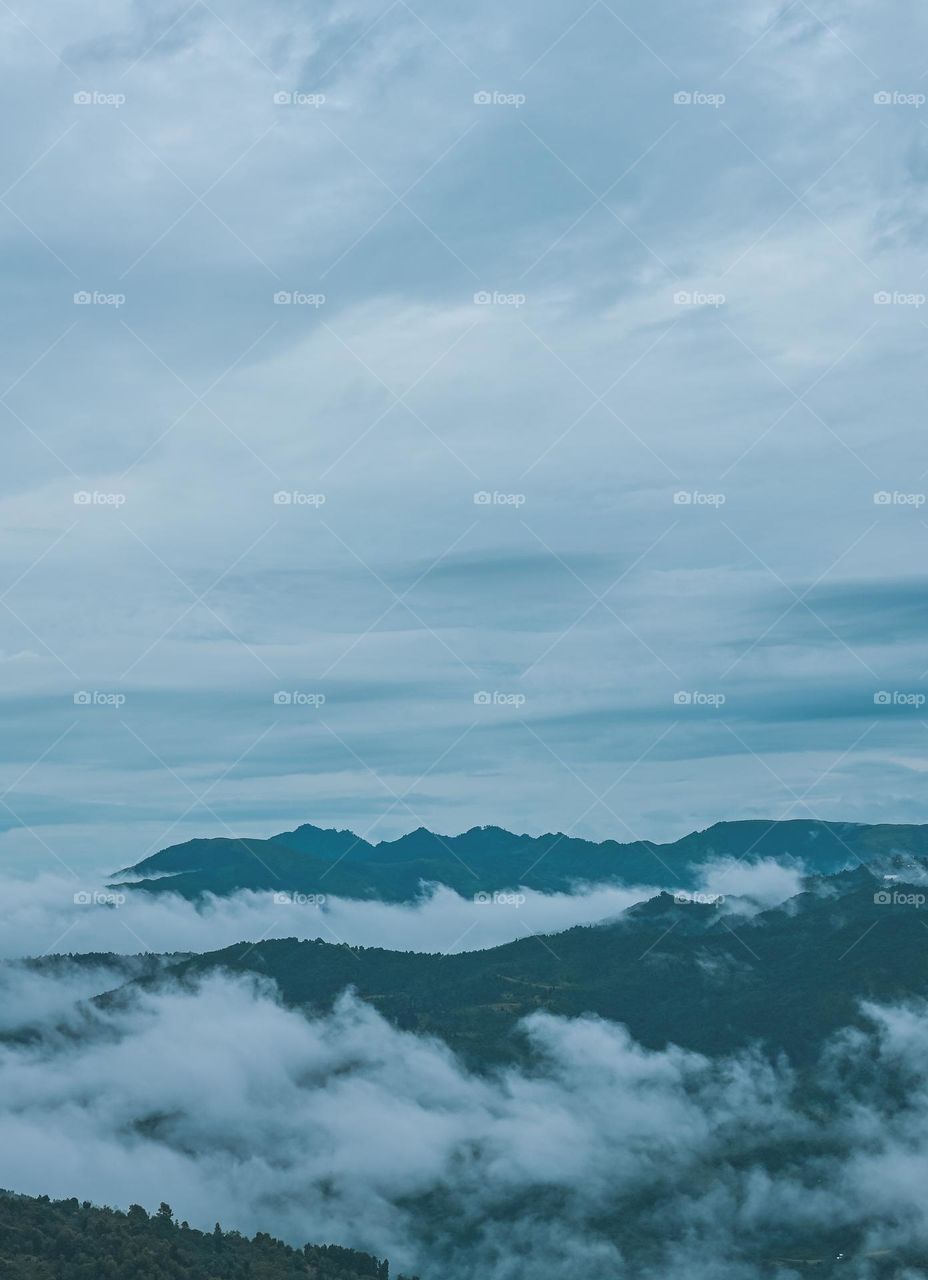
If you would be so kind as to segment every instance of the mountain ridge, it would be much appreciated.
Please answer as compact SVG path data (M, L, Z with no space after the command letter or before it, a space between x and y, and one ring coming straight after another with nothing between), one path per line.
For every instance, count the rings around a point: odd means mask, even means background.
M495 826L473 827L455 836L445 836L420 827L396 839L373 844L347 830L317 827L308 823L263 839L248 837L197 838L165 848L113 874L112 887L156 894L171 892L194 900L208 893L224 896L243 890L284 891L396 902L415 901L425 883L441 883L464 895L528 888L543 892L572 892L578 884L661 885L684 888L696 869L708 862L725 859L754 862L767 858L790 861L814 874L831 875L857 865L896 856L904 860L928 857L928 825L835 823L811 819L766 820L751 819L717 823L664 844L643 840L622 843L609 839L597 842L554 831L535 836L517 834Z

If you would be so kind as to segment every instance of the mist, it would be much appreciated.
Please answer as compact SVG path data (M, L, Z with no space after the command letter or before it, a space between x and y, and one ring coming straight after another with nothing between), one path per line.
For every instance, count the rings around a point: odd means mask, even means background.
M18 1191L153 1208L164 1198L193 1226L272 1231L293 1243L337 1241L391 1258L395 1268L468 1280L572 1280L578 1275L747 1279L770 1274L771 1245L786 1222L815 1238L865 1226L866 1248L876 1250L926 1243L921 1198L928 1161L927 1006L869 1010L869 1030L843 1033L826 1048L812 1096L787 1066L754 1052L713 1060L674 1047L655 1053L636 1044L623 1027L588 1017L568 1021L539 1012L520 1024L532 1052L530 1066L474 1074L438 1041L396 1030L348 991L325 1018L284 1009L267 983L214 973L195 988L137 992L120 1008L80 1005L23 1045L7 1037L0 1049L0 1184ZM610 1225L647 1239L653 1261L630 1270Z
M617 918L628 908L661 892L661 886L577 885L574 892L546 894L522 887L511 892L465 898L443 885L423 885L420 897L411 905L337 898L316 899L309 895L245 891L226 897L209 895L195 904L177 895L108 890L102 883L80 883L62 875L45 875L32 880L0 879L0 958L96 951L125 955L143 952L207 951L266 938L296 937L399 950L448 953L493 947L524 937ZM728 861L709 864L694 877L693 891L724 897L726 908L747 914L776 904L800 891L801 871L766 860L749 866Z

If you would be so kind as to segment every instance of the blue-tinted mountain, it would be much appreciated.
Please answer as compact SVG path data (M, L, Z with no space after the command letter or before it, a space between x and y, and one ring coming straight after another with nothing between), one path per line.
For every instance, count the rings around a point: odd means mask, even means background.
M810 820L721 822L671 843L591 841L562 834L520 835L493 826L473 828L457 836L443 836L421 827L395 840L371 843L349 831L326 829L307 824L267 839L237 838L194 839L165 849L116 874L119 881L131 876L135 889L151 893L173 892L192 899L207 893L226 895L242 889L284 891L389 901L411 901L420 894L423 883L442 883L465 895L526 887L545 892L571 891L579 882L686 887L700 866L715 859L732 857L751 862L764 858L793 861L813 873L828 875L866 863L895 863L900 871L911 870L928 856L928 826L831 823Z

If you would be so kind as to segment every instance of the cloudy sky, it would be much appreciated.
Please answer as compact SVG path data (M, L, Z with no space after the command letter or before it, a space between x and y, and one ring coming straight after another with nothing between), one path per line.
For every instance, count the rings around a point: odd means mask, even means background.
M387 837L425 823L447 833L489 821L524 831L669 839L722 818L773 815L918 822L923 817L925 464L922 437L928 148L924 16L894 4L722 3L693 12L671 4L472 5L461 16L430 0L164 2L16 0L0 9L4 133L0 174L3 273L0 676L3 702L1 846L9 864L40 873L125 863L191 834L266 833L309 820Z

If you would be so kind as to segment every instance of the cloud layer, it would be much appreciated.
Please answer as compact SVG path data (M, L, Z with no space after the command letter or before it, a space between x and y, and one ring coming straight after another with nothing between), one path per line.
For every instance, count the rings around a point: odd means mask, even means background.
M176 896L114 891L92 881L76 882L65 876L42 875L33 880L0 878L0 958L83 952L155 953L217 950L238 942L284 937L312 938L387 949L446 953L487 948L535 934L555 933L576 925L614 919L632 905L657 895L662 886L578 885L573 893L544 894L524 887L468 900L443 885L423 885L420 899L408 905L335 898L314 899L312 895L243 892L224 898L209 896L198 905ZM746 914L780 903L799 892L802 871L765 859L749 867L728 859L705 865L689 887L691 891L725 898L725 909Z
M796 1273L773 1262L792 1231L816 1257L854 1242L855 1251L926 1249L921 1180L926 1161L925 1009L871 1010L872 1030L840 1038L829 1048L812 1090L781 1067L749 1054L713 1062L676 1049L654 1054L635 1045L621 1027L590 1019L567 1021L536 1014L523 1024L535 1065L485 1077L468 1074L442 1045L391 1029L372 1009L346 996L330 1017L312 1021L278 1007L271 989L216 974L195 991L148 993L116 1011L74 1013L69 1034L55 1030L25 1046L0 1046L0 1184L28 1192L155 1206L166 1196L190 1223L276 1231L292 1241L337 1240L393 1257L395 1265L467 1279L524 1280L539 1273L564 1280L582 1266L604 1275L724 1277L729 1280ZM626 1255L649 1246L629 1264L614 1237L624 1234Z

